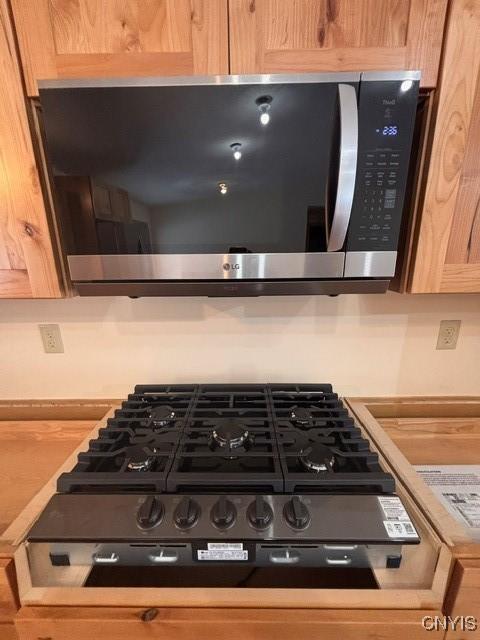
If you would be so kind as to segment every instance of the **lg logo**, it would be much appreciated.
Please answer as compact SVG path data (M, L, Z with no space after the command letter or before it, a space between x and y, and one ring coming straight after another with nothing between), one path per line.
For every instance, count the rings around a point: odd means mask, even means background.
M235 270L239 270L240 268L240 264L238 263L231 263L233 264L228 263L224 263L223 265L223 269L226 271Z

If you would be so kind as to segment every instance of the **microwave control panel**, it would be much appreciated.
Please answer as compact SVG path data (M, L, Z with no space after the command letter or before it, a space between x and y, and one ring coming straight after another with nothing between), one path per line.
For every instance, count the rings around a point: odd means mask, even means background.
M348 251L393 251L397 249L405 197L418 93L418 81L409 80L389 81L371 80L360 83L359 108L359 134L356 183L346 247Z

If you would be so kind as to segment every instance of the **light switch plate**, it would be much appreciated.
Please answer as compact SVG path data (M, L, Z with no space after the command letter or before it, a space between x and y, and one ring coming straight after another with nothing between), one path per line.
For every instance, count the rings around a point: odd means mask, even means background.
M58 324L41 324L39 328L42 339L43 344L45 353L64 353L64 348L59 326Z
M461 324L461 320L442 320L440 324L436 348L437 350L454 349L456 348Z

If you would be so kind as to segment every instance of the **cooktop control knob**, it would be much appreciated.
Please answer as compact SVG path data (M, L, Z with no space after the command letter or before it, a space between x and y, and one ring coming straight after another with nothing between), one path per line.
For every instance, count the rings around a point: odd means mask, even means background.
M200 513L200 508L197 502L195 502L192 498L185 496L177 506L174 512L174 522L177 527L181 529L188 529L192 527L197 523Z
M164 508L162 503L158 497L149 495L139 508L137 514L137 523L140 528L147 530L152 528L161 522L164 512Z
M211 522L219 529L226 529L232 526L235 521L237 513L234 504L224 496L221 496L211 509Z
M248 520L253 527L260 530L267 528L270 524L273 518L273 512L271 507L268 503L262 496L258 495L250 504L247 509L247 516Z
M306 528L310 522L310 515L306 506L297 495L295 496L284 505L284 516L287 523L294 529L301 530Z

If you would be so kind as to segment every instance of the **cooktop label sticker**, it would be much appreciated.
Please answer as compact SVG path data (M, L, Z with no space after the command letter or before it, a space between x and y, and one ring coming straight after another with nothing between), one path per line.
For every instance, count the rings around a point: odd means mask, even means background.
M244 548L243 543L207 543L207 549L197 549L197 556L198 560L215 561L248 561L248 550Z
M390 538L403 538L418 537L416 532L413 526L410 522L403 522L383 521L386 530Z
M383 523L389 537L392 538L417 538L419 537L412 523L408 514L399 498L394 495L389 497L378 497L378 499L384 515Z

